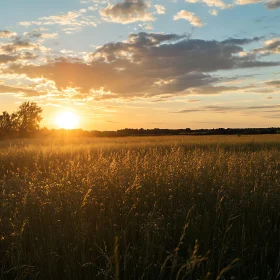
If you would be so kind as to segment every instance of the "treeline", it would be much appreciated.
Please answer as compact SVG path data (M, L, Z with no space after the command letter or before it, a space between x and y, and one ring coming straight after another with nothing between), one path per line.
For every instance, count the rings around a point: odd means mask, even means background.
M272 128L227 128L207 129L201 129L193 130L188 134L201 135L245 135L264 134L275 134L280 133L280 128L270 127Z
M118 130L117 133L127 135L233 135L264 134L275 134L279 131L280 133L280 128L228 128L206 129L197 129L193 130L189 128L183 129L161 129L157 128L153 129L146 129L140 128L142 129L128 129Z
M59 129L61 130L49 130L45 128L39 131L39 135L44 136L51 136L58 137L62 136L73 137L115 137L138 136L157 136L180 135L241 135L264 134L275 134L280 133L280 128L251 128L237 129L231 128L205 129L201 129L191 130L190 128L182 129L161 129L157 128L153 129L134 129L128 128L115 131L96 131L98 130L90 131L85 131L81 129L69 130Z

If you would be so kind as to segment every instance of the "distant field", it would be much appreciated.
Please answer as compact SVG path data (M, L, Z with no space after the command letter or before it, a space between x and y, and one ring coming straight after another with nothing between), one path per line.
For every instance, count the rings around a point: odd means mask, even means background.
M244 136L187 136L63 139L47 139L7 140L0 142L0 279L201 279L280 279L280 135Z

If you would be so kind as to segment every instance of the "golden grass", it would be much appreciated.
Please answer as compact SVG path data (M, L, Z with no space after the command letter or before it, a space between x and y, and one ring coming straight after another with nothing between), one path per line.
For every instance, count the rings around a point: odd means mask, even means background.
M110 139L38 139L3 141L0 145L0 279L196 279L252 279L275 279L280 275L280 137L276 135L258 136L206 136L138 137Z

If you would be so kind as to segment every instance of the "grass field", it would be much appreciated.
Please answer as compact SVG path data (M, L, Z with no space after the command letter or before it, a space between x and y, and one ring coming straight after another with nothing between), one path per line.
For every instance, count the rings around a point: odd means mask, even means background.
M210 279L280 279L280 135L264 135L260 136L218 136L144 137L109 139L39 139L4 141L0 142L0 279Z

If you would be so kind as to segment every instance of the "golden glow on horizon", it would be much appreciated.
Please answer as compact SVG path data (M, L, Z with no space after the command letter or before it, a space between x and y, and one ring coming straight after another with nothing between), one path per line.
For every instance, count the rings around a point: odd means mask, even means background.
M77 126L79 122L78 117L72 112L62 112L58 114L56 118L56 122L59 127L59 128L68 129L72 129L77 128Z

